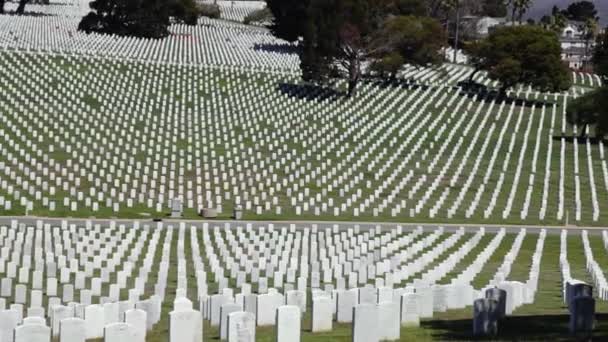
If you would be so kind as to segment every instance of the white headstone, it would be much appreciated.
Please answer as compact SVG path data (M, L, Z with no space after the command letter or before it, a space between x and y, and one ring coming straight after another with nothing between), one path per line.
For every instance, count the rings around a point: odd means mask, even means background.
M202 316L200 311L190 310L188 311L173 311L169 313L170 317L169 342L203 342L203 325Z
M333 313L332 306L333 302L331 298L325 297L317 297L312 299L312 332L324 332L332 330L333 318Z
M147 315L145 311L137 309L134 309L125 311L124 318L125 323L132 325L134 332L134 342L145 342L146 336L146 327Z
M112 323L105 326L104 331L104 342L132 342L135 337L135 332L133 328L130 324L126 323Z
M50 342L51 336L51 330L49 327L42 325L22 325L15 328L15 342Z
M353 331L352 342L379 342L378 325L378 318L376 304L359 304L353 308Z
M286 305L278 307L277 312L276 324L277 334L276 342L300 342L300 335L301 327L300 329L301 319L301 309L297 306Z
M228 334L227 338L228 342L255 342L255 338L256 326L255 317L252 313L239 311L237 312L233 312L228 315Z
M85 342L86 338L86 325L84 320L77 318L67 318L59 321L59 342Z

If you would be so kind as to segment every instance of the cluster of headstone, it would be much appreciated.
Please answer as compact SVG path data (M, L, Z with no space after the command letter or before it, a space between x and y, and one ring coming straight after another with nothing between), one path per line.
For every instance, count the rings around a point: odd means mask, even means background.
M516 237L511 249L505 256L503 262L488 285L481 292L484 296L475 300L473 304L473 335L478 336L495 336L498 332L499 323L500 319L511 315L519 307L525 304L530 304L534 302L536 292L538 288L538 282L540 271L540 264L544 247L544 241L546 237L546 230L543 230L539 233L530 268L528 280L524 283L517 281L507 281L511 267L519 252L522 242L526 235L526 230L522 229Z
M327 99L311 101L305 97L315 91L288 85L297 83L297 76L244 72L234 68L214 68L131 62L76 56L59 57L25 52L5 52L1 61L0 77L10 83L2 103L0 135L7 142L0 147L0 208L20 212L84 212L99 216L100 211L117 213L140 209L145 213L171 213L171 200L178 199L185 210L210 209L210 216L230 214L231 207L240 206L249 215L359 217L393 217L466 218L483 213L483 218L514 217L525 219L564 218L568 200L563 190L573 178L564 161L565 138L561 140L561 156L540 153L542 144L554 145L552 129L559 129L560 114L556 106L520 107L514 102L472 101L451 87L416 87L412 85L396 88L364 83L357 98L342 103ZM427 83L451 82L467 75L466 68L448 65L446 71L405 69L404 77ZM574 215L573 219L597 220L606 192L599 188L576 205L579 209L595 208L586 215ZM581 170L605 165L603 143L587 151L588 165L575 163ZM534 150L532 170L523 156ZM23 95L35 83L32 99ZM376 112L378 96L382 99L383 111ZM596 172L593 178L608 177L606 172ZM277 89L277 82L286 81L285 89ZM560 187L552 186L558 174ZM520 186L527 181L525 195ZM542 191L542 199L531 194ZM524 195L521 205L514 199ZM605 184L600 179L589 184Z
M86 57L100 57L125 60L134 60L169 63L177 63L181 65L211 65L221 67L236 67L254 71L295 73L299 66L299 59L290 44L271 35L268 30L227 21L204 18L199 19L199 25L193 26L181 24L172 24L169 29L171 33L168 37L161 39L148 39L102 34L87 34L76 29L83 16L78 15L62 16L53 15L35 16L18 16L0 15L0 50L15 49L45 53L74 55ZM45 6L40 6L40 10L45 10ZM61 6L61 10L70 6ZM285 49L276 49L279 45Z
M62 342L78 342L94 338L103 338L107 341L145 341L146 332L161 318L161 304L165 294L172 241L172 231L142 227L137 223L127 229L125 225L117 225L113 222L105 227L89 222L81 226L63 221L57 225L38 221L32 226L13 220L10 226L0 226L0 237L1 252L0 261L0 341L29 342L48 341L52 336ZM159 261L156 257L157 247L163 251ZM154 288L154 294L150 296L149 288ZM165 237L160 245L161 231Z
M274 326L279 341L298 341L304 328L316 333L331 331L336 323L353 324L353 341L399 340L402 326L418 326L422 318L432 318L434 312L465 308L479 298L485 298L494 286L476 290L470 284L506 232L502 229L469 268L452 277L446 277L469 254L486 233L484 229L446 231L441 228L426 232L422 227L408 228L397 226L318 226L230 224L154 224L103 222L36 221L28 224L14 219L9 226L0 226L0 336L21 336L16 331L36 330L57 338L61 342L82 341L81 337L70 340L68 335L117 341L118 336L131 336L140 342L164 315L168 315L170 341L201 341L204 320L219 329L221 339L231 341L255 341L255 327ZM497 285L505 294L503 311L509 315L520 301L527 301L530 281L524 285L504 281ZM173 302L171 313L161 309L168 296ZM311 315L310 326L302 327L302 318L308 311ZM537 271L536 253L531 270L532 280ZM34 341L16 338L15 342ZM537 246L542 246L542 232Z
M242 1L222 0L218 1L212 0L199 0L198 3L209 4L216 4L219 6L221 13L221 19L229 20L241 23L245 18L247 16L254 11L263 9L267 6L265 1L254 1L248 0Z
M571 277L570 266L568 259L567 241L568 231L564 229L561 233L560 238L560 265L562 278L563 300L570 314L569 329L571 333L576 334L590 335L594 329L595 323L595 303L593 287L583 281ZM590 272L596 272L592 266L596 263L589 247L589 243L586 230L581 233L587 261L587 271L591 273L594 279L598 276L598 272L594 274ZM601 289L599 292L605 301L605 289ZM602 234L605 242L606 235ZM603 273L600 269L601 276L603 279ZM573 251L577 254L581 251Z

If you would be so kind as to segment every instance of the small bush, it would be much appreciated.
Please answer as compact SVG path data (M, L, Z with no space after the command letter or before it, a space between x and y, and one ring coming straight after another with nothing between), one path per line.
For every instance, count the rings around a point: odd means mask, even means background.
M258 24L262 23L269 22L272 20L272 15L271 11L267 8L262 9L258 10L252 12L245 17L243 22L248 25L253 24Z
M214 19L219 19L221 15L221 13L219 5L211 4L200 4L198 5L199 13L202 17L203 16Z

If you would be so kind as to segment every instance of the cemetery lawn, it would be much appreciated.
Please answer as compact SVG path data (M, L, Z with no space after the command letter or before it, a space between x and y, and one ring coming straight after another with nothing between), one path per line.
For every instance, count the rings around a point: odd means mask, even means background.
M519 307L512 316L500 321L498 341L527 340L550 341L571 341L572 337L568 333L568 322L569 316L562 300L559 262L560 238L558 234L547 234L545 241L540 268L539 286L534 303ZM434 313L433 319L421 320L421 327L401 327L401 341L430 341L471 340L472 307L461 310L450 310L444 313ZM171 258L172 266L168 276L167 295L163 304L161 320L147 335L146 342L166 342L168 333L168 314L171 310L177 284L176 239L174 239ZM302 320L301 326L302 342L351 342L352 324L334 324L331 332L313 334L310 330L311 294L309 290L307 311ZM521 249L513 265L509 279L524 281L527 277L538 234L528 233L523 241ZM512 246L516 234L508 233L489 261L471 284L476 288L480 288L486 284ZM582 245L580 234L572 233L568 237L568 260L574 272L572 276L587 281L591 281L585 271L585 258L581 251ZM599 340L608 339L608 302L596 301L597 323L593 336ZM608 265L608 253L603 246L601 235L589 235L590 244L596 261L602 265ZM275 342L275 327L256 328L256 341L265 342ZM204 320L204 342L219 341L219 331L217 327L211 327L208 320ZM188 281L190 294L196 292L196 281L192 264L188 263L189 276ZM191 251L189 233L186 233L184 254L188 255ZM210 294L217 290L217 284L209 283ZM470 256L460 261L466 266L471 260ZM468 233L461 238L463 242L473 235ZM156 279L153 272L151 276L152 284ZM201 254L204 255L204 247L201 243ZM476 255L476 251L472 250L469 254ZM160 259L160 250L156 258ZM436 243L441 243L442 237ZM269 284L273 283L270 277ZM486 240L481 240L480 245ZM419 239L427 235L423 234Z
M297 75L182 65L157 65L133 61L97 60L2 52L0 67L9 70L17 65L30 65L34 76L50 77L38 92L12 90L0 95L10 110L4 113L4 122L13 126L2 133L14 142L4 147L13 160L0 159L12 168L6 185L0 188L0 196L13 201L11 209L0 209L0 215L24 215L27 211L14 194L14 190L31 200L43 181L54 185L53 180L37 171L38 179L32 178L29 155L42 155L61 168L64 183L55 187L54 195L44 189L41 195L56 205L54 211L37 198L29 215L49 217L150 219L169 217L168 191L180 185L194 197L230 193L229 199L222 195L222 220L232 216L235 188L244 203L243 192L267 205L259 214L253 206L244 211L244 220L287 220L552 225L576 224L596 227L608 221L608 187L604 173L606 164L598 144L573 143L570 138L578 133L563 121L564 97L519 89L514 96L531 101L522 107L520 102L500 102L463 93L453 86L457 80L442 72L462 68L448 65L430 77L412 71L410 84L396 86L365 82L358 97L351 100L336 96L326 89L312 93L301 85ZM309 193L296 203L300 207L318 196L325 205L331 198L335 205L317 215L311 207L298 213L291 202L302 192ZM231 176L213 175L213 164L235 172L235 165L255 155L254 161ZM143 184L158 191L142 201L135 197L132 207L124 203L134 189L138 195ZM96 211L81 198L95 199L90 190L100 191L99 180L108 188ZM124 197L117 212L105 204L105 199L118 200L117 191ZM573 92L590 91L589 81L579 79ZM184 211L184 219L200 219L192 204ZM390 193L411 171L413 176L399 192ZM347 209L334 216L333 209L353 198ZM153 172L173 180L150 182ZM298 158L297 167L290 167L284 156ZM92 156L105 150L103 166ZM124 96L108 96L106 90L125 91ZM118 117L110 117L107 108L120 108ZM126 138L128 145L109 146L118 139ZM76 211L64 203L65 198L77 203ZM399 203L406 203L395 216L390 213ZM167 170L168 165L179 165L171 176ZM246 172L245 179L224 186ZM268 164L279 165L264 176ZM178 124L161 129L170 119ZM412 216L409 211L419 205L421 210ZM491 84L482 74L476 81ZM254 173L258 178L241 187ZM127 163L142 174L126 170ZM594 221L594 202L600 212ZM460 199L450 216L447 210ZM278 180L266 182L271 172ZM374 130L380 124L392 129ZM470 216L465 211L477 203ZM227 113L241 113L226 120ZM383 210L373 213L386 200ZM159 87L148 87L152 79ZM31 109L31 103L38 103L42 106ZM156 203L159 190L163 201ZM416 127L422 117L428 121ZM72 171L75 164L80 166L79 172ZM580 193L580 207L574 199ZM206 171L212 174L199 181ZM437 204L436 215L429 212ZM365 208L357 215L354 208ZM413 185L424 178L419 188ZM450 139L447 149L441 146Z

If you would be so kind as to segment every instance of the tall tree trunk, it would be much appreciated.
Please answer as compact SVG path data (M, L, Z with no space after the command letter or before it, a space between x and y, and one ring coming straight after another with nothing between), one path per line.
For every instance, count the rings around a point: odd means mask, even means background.
M457 0L456 5L456 20L455 37L454 48L453 59L453 63L456 64L457 62L457 58L459 39L460 27L460 0Z
M579 139L583 139L587 138L587 130L588 124L583 124L579 137Z
M4 10L5 0L0 0L0 14L4 14Z
M482 71L478 68L476 68L470 75L468 81L469 84L473 83L473 79L476 74L480 71Z
M26 3L30 0L19 0L19 4L17 9L16 12L18 14L23 14L25 9Z
M498 95L500 99L505 99L507 96L507 91L510 86L508 85L502 85L499 89Z
M348 92L348 97L353 97L356 93L356 87L357 87L360 76L360 64L358 58L354 58L350 61L349 65L349 69Z

